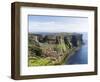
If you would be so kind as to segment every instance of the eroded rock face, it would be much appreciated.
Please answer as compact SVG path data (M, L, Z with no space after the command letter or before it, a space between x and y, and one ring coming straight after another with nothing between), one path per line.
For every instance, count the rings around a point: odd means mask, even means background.
M70 49L74 47L78 47L78 46L82 45L83 41L82 38L82 34L70 33L54 33L50 34L46 34L48 35L44 34L46 35L38 34L29 34L28 39L29 42L28 43L29 55L34 55L46 57L57 58L61 55L62 55L68 51Z

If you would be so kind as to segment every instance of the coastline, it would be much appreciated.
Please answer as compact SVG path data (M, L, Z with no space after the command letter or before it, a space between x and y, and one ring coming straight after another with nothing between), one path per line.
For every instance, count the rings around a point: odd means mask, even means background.
M51 65L49 66L54 65L63 65L66 59L68 60L73 54L74 56L74 53L80 49L83 44L82 34L74 33L56 33L54 34L50 34L46 35L40 34L29 34L28 38L29 38L28 48L29 50L28 55L29 53L28 58L28 66L47 66Z
M73 48L73 49L68 52L70 53L65 54L65 56L60 60L62 61L58 61L60 62L53 64L56 65L62 65L66 62L64 61L67 60L72 56L76 53L74 52L77 52L82 46L83 45L76 47L78 48ZM58 58L58 60L59 60L59 59Z

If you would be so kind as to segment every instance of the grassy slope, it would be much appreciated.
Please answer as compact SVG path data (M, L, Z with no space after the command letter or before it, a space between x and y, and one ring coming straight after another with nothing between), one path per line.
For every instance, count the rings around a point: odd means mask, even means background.
M61 57L60 57L55 61L54 61L47 57L48 58L38 57L39 56L33 57L29 57L28 60L28 66L45 66L50 65L61 64L62 62L62 61L67 54L63 54ZM67 53L69 52L69 49L65 47L65 44L56 44L58 45L52 44L54 45L47 44L46 46L46 44L42 46L42 50L43 48L44 50L50 47L52 48L56 47L60 52L63 51L65 51Z

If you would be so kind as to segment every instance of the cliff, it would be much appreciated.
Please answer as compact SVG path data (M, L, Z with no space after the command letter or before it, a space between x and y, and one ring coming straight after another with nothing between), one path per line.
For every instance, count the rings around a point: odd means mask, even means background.
M83 43L82 34L74 33L51 33L45 34L47 33L36 34L30 33L28 36L28 58L29 62L28 65L30 66L34 66L34 65L38 66L43 65L58 65L63 63L61 62L63 62L65 58L70 56L70 53L73 53L80 48Z

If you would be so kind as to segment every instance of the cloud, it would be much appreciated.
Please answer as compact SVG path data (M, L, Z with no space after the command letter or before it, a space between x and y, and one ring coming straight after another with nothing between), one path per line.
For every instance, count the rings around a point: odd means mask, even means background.
M88 32L88 21L86 20L73 20L69 22L66 22L69 20L65 21L66 20L62 21L58 20L60 21L46 21L42 22L38 21L30 21L29 24L29 32Z

